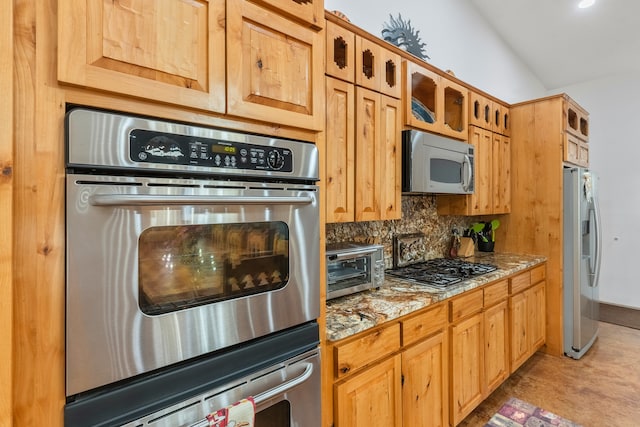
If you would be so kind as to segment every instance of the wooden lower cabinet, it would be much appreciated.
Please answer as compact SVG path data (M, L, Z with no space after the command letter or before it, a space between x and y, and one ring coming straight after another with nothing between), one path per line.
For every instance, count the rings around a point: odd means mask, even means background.
M377 329L337 342L329 347L332 369L330 377L334 387L328 391L334 395L328 401L333 403L332 427L374 426L419 427L433 427L456 426L546 342L545 312L545 281L546 263L509 277L498 280L473 291L469 291Z
M510 374L509 367L509 328L508 303L506 299L496 305L485 310L484 315L484 352L485 360L484 367L486 388L485 393L487 395L494 391Z
M336 385L334 395L335 427L384 427L401 425L401 355L395 355L363 371Z
M452 425L456 425L478 405L484 398L483 392L484 368L483 313L479 313L450 326L451 342L451 395L450 408Z
M456 426L510 375L509 353L509 323L508 284L507 280L500 280L486 286L482 289L463 294L450 301L453 322L450 326L451 347L450 394L450 415L451 425Z
M510 279L512 289L517 286L518 290L510 295L509 302L509 310L511 321L511 372L515 372L518 368L546 342L546 293L545 266L544 265Z
M448 381L446 334L442 332L404 351L401 356L402 364L402 414L403 426L420 427L443 427L448 425L447 385Z

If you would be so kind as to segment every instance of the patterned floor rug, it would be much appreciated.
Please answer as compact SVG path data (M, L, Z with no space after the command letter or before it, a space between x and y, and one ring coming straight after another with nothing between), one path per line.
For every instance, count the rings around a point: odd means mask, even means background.
M515 398L510 398L488 422L484 427L582 427L582 426L545 410L528 403Z

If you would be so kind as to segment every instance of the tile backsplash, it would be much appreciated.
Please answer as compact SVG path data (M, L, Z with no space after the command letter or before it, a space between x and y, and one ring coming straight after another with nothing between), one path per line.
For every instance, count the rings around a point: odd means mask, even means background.
M393 263L393 237L398 234L421 233L425 235L424 239L426 250L425 259L439 258L447 256L451 242L452 230L456 226L461 232L471 224L472 218L461 216L441 216L436 213L436 199L435 195L402 195L402 218L398 220L392 220L326 224L326 240L327 244L350 241L382 244L385 249L385 268L391 268Z

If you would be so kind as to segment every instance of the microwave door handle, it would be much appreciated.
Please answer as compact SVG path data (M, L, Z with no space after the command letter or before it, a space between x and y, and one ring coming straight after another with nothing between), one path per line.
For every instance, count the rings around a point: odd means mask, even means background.
M254 403L257 405L262 402L284 393L307 380L313 373L314 369L313 364L306 362L306 366L301 375L270 389L260 393L254 396ZM209 426L209 422L206 418L188 425L188 427L205 427Z
M270 197L250 196L182 196L134 195L110 194L90 196L89 203L94 206L138 206L161 205L209 205L213 204L236 205L250 205L254 204L281 205L304 205L313 203L313 199L308 196L289 197L283 196Z
M466 167L467 172L466 177L463 177L463 187L465 191L468 191L471 182L471 178L473 173L471 160L470 160L469 156L465 154L463 163Z

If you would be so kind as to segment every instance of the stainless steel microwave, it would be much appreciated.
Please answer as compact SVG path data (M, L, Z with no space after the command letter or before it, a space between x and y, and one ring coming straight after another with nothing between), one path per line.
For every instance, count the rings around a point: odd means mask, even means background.
M327 245L326 257L327 273L327 300L373 288L380 287L384 282L384 256L383 245L350 243L339 243Z
M470 194L474 193L474 149L473 145L460 141L430 133L414 130L403 131L402 150L403 168L402 175L402 192L409 193Z

